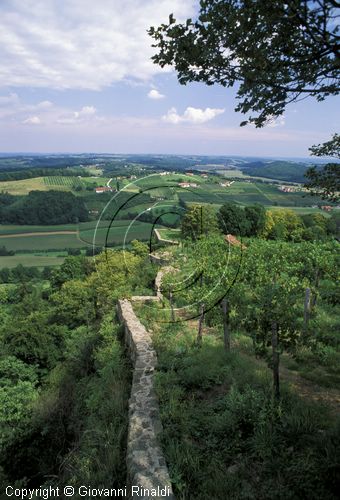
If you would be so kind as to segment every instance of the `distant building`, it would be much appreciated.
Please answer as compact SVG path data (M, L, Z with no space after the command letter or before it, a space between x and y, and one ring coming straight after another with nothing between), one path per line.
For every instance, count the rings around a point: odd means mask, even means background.
M201 177L206 178L208 178L208 175L206 174L201 174Z
M172 172L165 171L160 173L161 176L170 175L171 173Z
M286 193L295 192L296 190L296 188L289 186L280 186L278 189L283 192L288 192Z
M192 187L192 188L196 188L199 186L196 183L182 182L178 184L179 186L183 188L187 188Z
M225 241L231 245L235 246L239 246L243 249L244 249L248 248L238 240L235 236L231 234L226 234L228 235L224 235L224 237Z
M106 192L112 192L113 190L113 188L105 186L99 186L101 187L96 187L95 190L96 193L99 194Z
M190 176L194 176L195 175L191 172L187 172L186 175Z
M333 207L332 206L324 205L325 206L321 206L321 209L327 212L328 212L332 211Z

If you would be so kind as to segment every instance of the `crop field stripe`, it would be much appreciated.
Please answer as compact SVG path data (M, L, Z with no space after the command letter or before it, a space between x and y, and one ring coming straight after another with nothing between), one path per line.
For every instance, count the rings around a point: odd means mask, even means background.
M45 232L41 232L21 233L15 233L3 235L0 235L0 238L13 238L21 237L42 236L54 235L69 234L76 234L79 232L75 231L47 231Z

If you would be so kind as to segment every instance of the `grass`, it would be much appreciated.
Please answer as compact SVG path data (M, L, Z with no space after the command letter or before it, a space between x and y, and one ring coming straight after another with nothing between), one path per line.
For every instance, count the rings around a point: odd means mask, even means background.
M76 224L53 226L0 226L1 230L0 245L5 246L8 250L12 250L23 253L35 251L62 250L69 248L85 248L93 245L96 221L83 223ZM148 241L151 234L152 224L138 221L134 222L130 228L130 221L124 220L116 220L109 231L108 244L119 245L124 244L125 235L127 244L134 239L138 239L144 241ZM95 241L96 246L102 247L105 243L110 221L103 221L100 225L97 231ZM55 231L79 231L79 233L69 234L45 234L43 233ZM40 234L27 236L27 233L40 233ZM13 238L13 234L19 235Z
M166 228L168 229L160 229L159 232L162 238L164 239L173 240L177 240L180 236L180 230L178 229L170 229Z
M38 225L0 225L0 237L8 234L19 234L35 232L40 232L63 231L77 231L79 224L65 224L63 225L44 226ZM83 224L89 224L93 225L93 223L80 223Z
M276 182L279 180L267 178L259 176L250 176L243 172L243 171L237 169L235 170L219 170L218 173L224 177L229 178L239 178L244 179L255 180L257 179L262 180L266 182L271 181L276 181ZM285 182L284 181L278 181L283 184L285 184Z
M31 236L5 237L0 239L0 244L5 246L9 250L24 252L29 252L35 250L39 251L58 250L63 250L66 248L83 248L87 246L84 242L78 239L77 234L44 235L42 232L40 235Z
M37 178L19 180L13 181L6 181L0 182L0 192L3 191L13 195L27 195L31 190L47 191L52 188L46 185L44 181L45 177L35 177Z
M125 221L118 221L109 229L106 227L101 227L96 233L96 237L95 234L94 229L86 230L80 232L80 237L84 242L92 244L95 235L95 242L97 246L104 246L106 239L107 234L108 236L108 244L122 244L126 236L126 242L130 242L131 240L136 239L143 241L148 241L151 236L152 224L136 221L130 226L130 221L123 220Z
M190 190L177 190L178 196L186 202L209 203L221 205L226 202L233 202L244 205L259 203L269 208L273 206L278 208L283 207L296 208L302 210L306 209L311 211L311 205L317 204L319 200L310 196L303 192L287 193L281 192L276 185L252 182L245 182L235 181L231 186L223 188L218 184L206 183L199 188Z
M72 191L81 186L84 190L88 185L99 186L105 186L109 179L108 177L87 177L65 176L47 176L45 177L41 177L12 181L4 181L0 182L0 192L3 191L13 195L26 195L33 190L46 191L51 190Z
M62 264L65 258L61 256L56 256L54 252L51 256L49 252L47 253L33 254L31 253L29 254L19 254L12 256L0 256L0 268L11 268L15 267L20 264L26 267L37 267L54 266L58 266Z
M78 187L85 189L87 185L101 186L106 186L106 185L110 178L106 177L88 177L66 176L53 176L49 177L45 177L44 180L45 184L51 189L75 190Z

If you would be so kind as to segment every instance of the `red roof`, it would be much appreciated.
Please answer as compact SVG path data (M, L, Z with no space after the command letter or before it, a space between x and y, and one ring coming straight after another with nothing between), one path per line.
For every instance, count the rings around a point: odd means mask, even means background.
M110 187L104 186L100 186L102 187L96 187L95 190L97 192L103 192L112 191L112 188Z
M226 242L232 245L237 246L241 246L242 249L246 249L247 247L238 240L235 236L231 234L226 234L228 235L224 235L224 238Z

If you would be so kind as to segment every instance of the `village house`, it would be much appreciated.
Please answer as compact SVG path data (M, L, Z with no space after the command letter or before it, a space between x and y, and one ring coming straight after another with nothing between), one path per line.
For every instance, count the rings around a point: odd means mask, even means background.
M235 182L233 181L227 181L225 182L221 182L220 185L222 187L229 187Z
M190 188L188 187L196 188L199 186L195 183L184 182L180 182L178 185L183 188Z
M105 186L99 186L101 187L96 187L95 190L96 193L99 194L107 192L112 192L114 191L113 188Z

